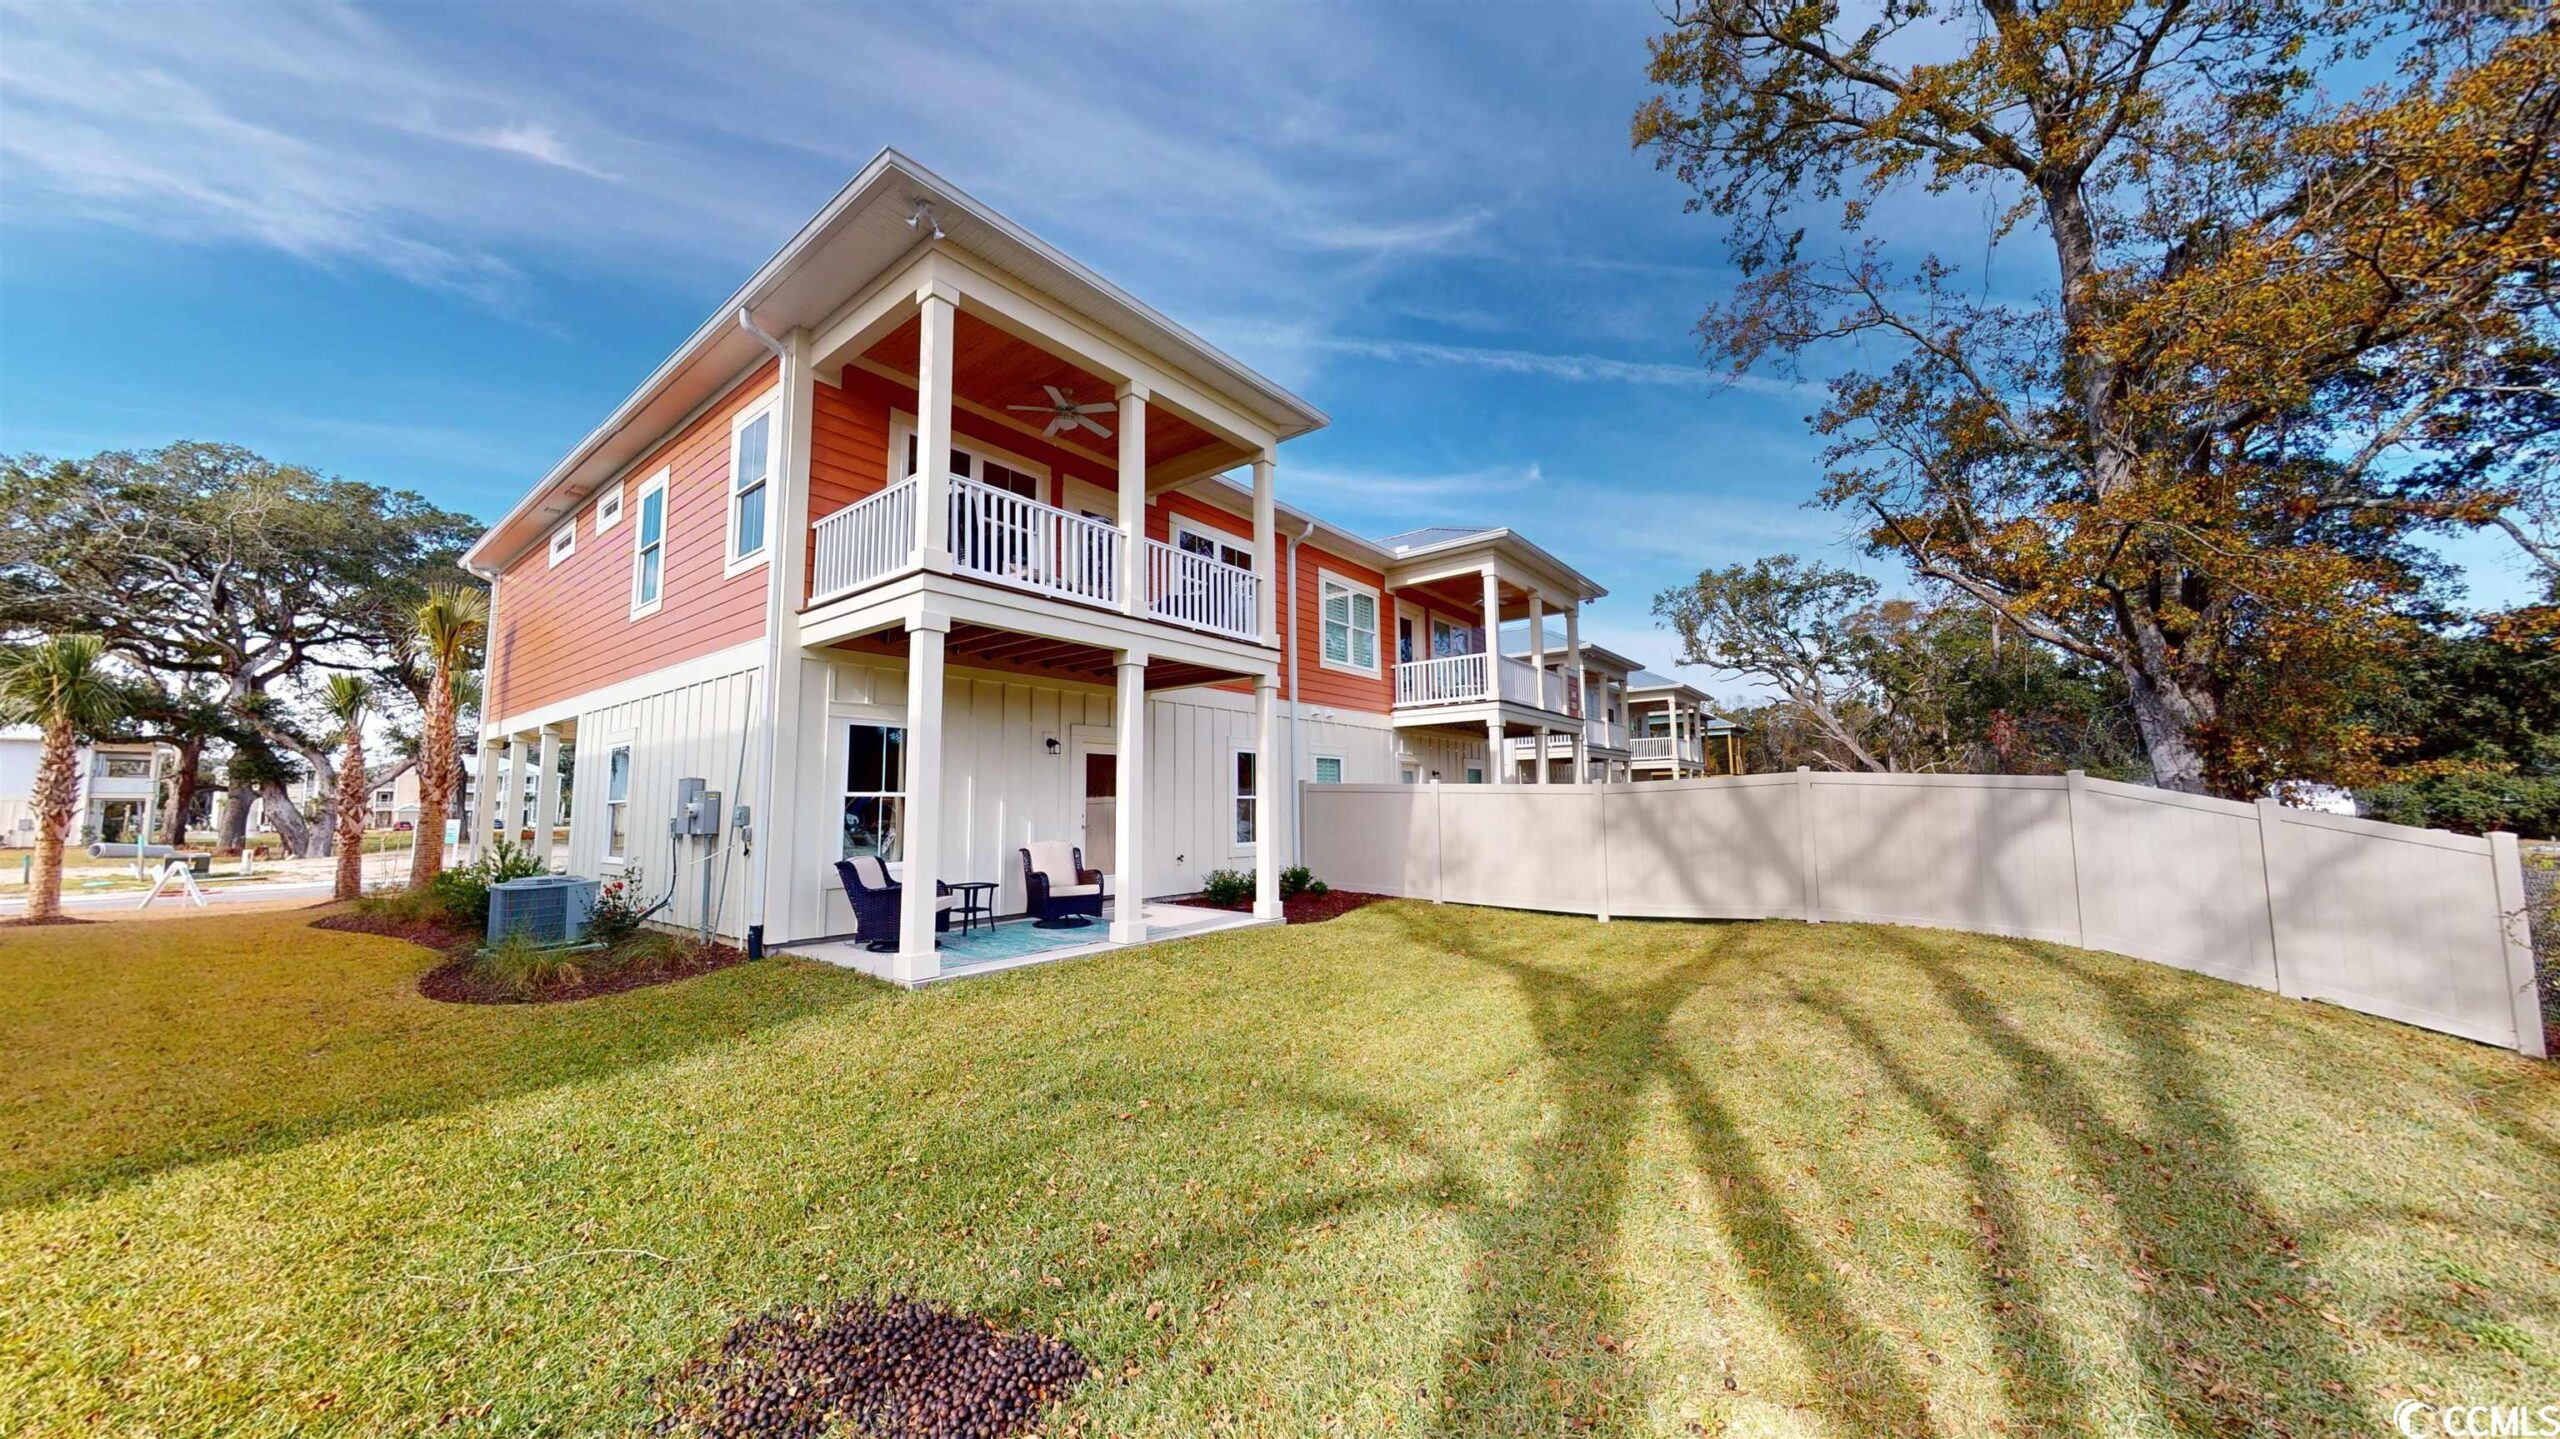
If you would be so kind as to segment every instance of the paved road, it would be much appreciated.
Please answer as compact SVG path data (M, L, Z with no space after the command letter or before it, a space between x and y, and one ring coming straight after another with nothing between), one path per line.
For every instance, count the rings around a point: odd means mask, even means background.
M309 902L327 898L334 887L331 882L285 882L204 889L208 906L252 902ZM62 899L66 912L80 912L84 918L113 918L118 910L126 914L140 914L139 903L145 891L127 890L112 893L92 894L66 893ZM169 891L153 904L148 914L188 912L193 909L181 892ZM0 897L0 916L22 912L26 905L23 896Z

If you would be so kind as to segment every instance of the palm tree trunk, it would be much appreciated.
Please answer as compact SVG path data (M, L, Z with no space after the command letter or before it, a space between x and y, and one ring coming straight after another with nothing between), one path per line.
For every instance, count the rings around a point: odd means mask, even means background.
M416 825L410 885L413 890L426 888L443 869L443 837L451 777L455 767L453 698L449 672L440 663L430 684L419 754L420 810Z
M361 735L351 730L335 788L336 832L337 852L333 898L347 901L361 896L366 813L370 800Z
M47 724L31 798L37 829L36 854L26 917L39 921L60 917L64 848L76 798L76 739L68 721Z

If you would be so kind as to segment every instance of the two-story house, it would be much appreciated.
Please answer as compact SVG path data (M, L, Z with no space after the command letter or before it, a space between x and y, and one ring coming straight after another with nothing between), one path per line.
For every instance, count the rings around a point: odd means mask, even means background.
M1601 588L1511 530L1435 530L1374 542L1277 502L1280 447L1326 424L1324 413L906 158L884 151L471 548L464 563L494 585L481 772L532 777L540 813L569 812L565 867L582 874L636 873L666 919L770 945L854 935L835 860L877 854L903 882L899 949L861 963L906 984L935 978L934 880L993 883L998 914L1025 907L1020 848L1038 840L1071 842L1124 898L1188 893L1218 867L1254 873L1258 916L1278 916L1278 875L1294 849L1296 783L1493 780L1512 737L1583 741L1587 685L1577 662L1497 659L1487 637L1508 621L1561 622L1574 657L1579 611ZM1144 940L1144 907L1116 902L1110 939Z

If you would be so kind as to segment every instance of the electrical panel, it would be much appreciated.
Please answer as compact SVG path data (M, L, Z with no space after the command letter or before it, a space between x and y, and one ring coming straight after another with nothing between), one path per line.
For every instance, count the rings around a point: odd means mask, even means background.
M718 837L720 830L722 797L719 792L708 790L706 780L698 778L685 778L677 780L675 812L669 829L673 834L702 837Z

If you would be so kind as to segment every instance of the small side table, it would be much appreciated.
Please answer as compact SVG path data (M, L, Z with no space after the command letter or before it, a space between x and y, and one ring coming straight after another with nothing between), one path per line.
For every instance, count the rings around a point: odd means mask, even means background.
M992 905L999 883L986 881L960 881L946 883L957 900L953 912L961 927L960 932L964 938L971 932L976 923L983 922L992 927Z

